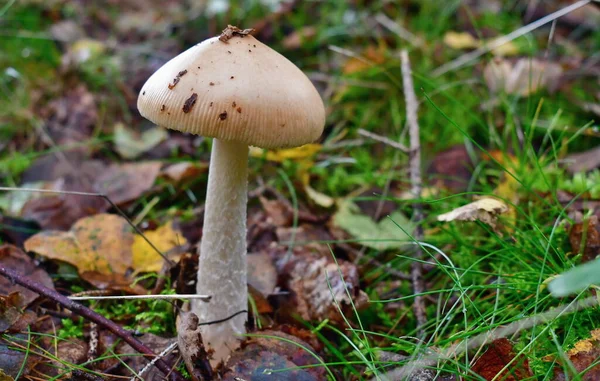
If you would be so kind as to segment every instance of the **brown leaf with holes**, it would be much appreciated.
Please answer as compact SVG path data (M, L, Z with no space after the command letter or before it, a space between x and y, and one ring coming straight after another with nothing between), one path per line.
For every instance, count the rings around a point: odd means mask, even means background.
M522 355L516 356L512 343L507 338L502 338L494 341L490 344L486 350L475 362L471 370L489 381L494 380L515 381L528 379L533 376L528 364L528 360Z
M573 348L567 352L567 356L577 373L582 378L575 378L571 371L571 366L557 366L555 369L555 381L562 381L566 380L579 379L583 381L595 381L600 379L600 363L597 362L600 358L600 329L596 329L591 332L591 338L577 342ZM569 374L565 374L565 370L569 370Z
M233 353L225 365L224 370L223 380L232 381L241 379L246 380L305 380L316 381L327 380L325 367L319 365L319 360L310 353L315 353L315 349L297 337L276 330L266 330L255 333L260 337L252 337L247 341L242 349Z
M0 265L7 267L23 275L29 279L39 283L47 287L54 289L53 283L46 271L38 267L31 258L20 249L12 245L2 245L0 248ZM7 278L0 276L0 295L9 295L17 291L21 296L19 302L16 306L23 309L37 298L38 294L13 283Z
M293 294L292 302L296 313L306 320L313 321L320 321L327 319L339 323L343 322L343 317L341 313L346 314L351 313L353 304L358 309L365 307L368 302L368 296L359 288L359 277L358 270L354 264L340 259L336 264L330 256L320 256L310 252L303 252L293 256L283 269L280 275L287 279L286 286ZM342 312L340 313L336 304L341 308Z
M598 217L594 215L586 219L582 222L575 223L569 231L569 239L573 255L582 253L582 262L587 262L596 258L600 253L600 226L598 223Z

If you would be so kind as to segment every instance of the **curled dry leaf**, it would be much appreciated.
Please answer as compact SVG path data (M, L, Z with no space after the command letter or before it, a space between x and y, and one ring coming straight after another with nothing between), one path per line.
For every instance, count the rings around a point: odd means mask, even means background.
M194 381L203 380L212 380L212 368L209 361L209 355L204 346L201 334L198 316L191 312L184 312L179 315L178 339L178 347L187 369Z
M248 380L265 381L274 380L292 380L315 381L327 380L325 367L319 366L319 360L311 353L315 353L315 349L297 337L280 331L267 330L255 333L260 336L250 338L241 350L234 352L224 367L223 381Z
M455 209L450 212L437 216L438 221L474 221L478 220L490 226L495 230L498 215L506 212L509 210L507 205L503 202L497 199L489 197L486 197Z
M159 143L168 138L168 133L164 128L156 126L141 132L136 131L127 127L122 123L117 123L114 128L114 139L115 149L119 154L122 157L126 159L133 159L138 157L145 152L150 150L159 144Z
M494 341L490 344L487 349L475 362L471 369L472 371L489 381L496 380L515 381L531 379L533 375L529 367L528 360L522 355L516 356L512 343L507 338L502 338Z
M23 275L32 280L50 288L54 289L53 283L46 271L38 267L29 256L20 249L11 245L2 245L0 248L0 265L7 267ZM0 276L0 294L5 295L9 295L17 291L21 296L19 299L18 308L23 308L28 305L38 297L38 294L13 283L7 278Z
M339 259L337 264L328 256L320 257L311 253L303 253L294 256L285 266L282 271L282 275L287 278L286 288L293 292L293 300L297 313L305 320L321 321L327 319L333 322L343 322L343 314L351 313L353 304L358 310L368 305L368 297L359 287L359 275L355 264Z
M573 367L581 377L580 379L584 381L594 381L600 379L600 364L597 362L600 357L600 329L596 329L591 332L591 338L577 342L573 348L567 352L567 356L573 366L565 365L564 367L557 366L555 369L555 381L561 381L575 379L572 374L565 373L568 369L568 373Z
M509 94L514 94L523 96L527 96L545 88L551 91L556 89L563 75L563 68L558 64L537 59L522 58L513 63L509 61L501 59L497 59L490 62L484 69L484 77L489 89L493 92L499 92L503 91Z

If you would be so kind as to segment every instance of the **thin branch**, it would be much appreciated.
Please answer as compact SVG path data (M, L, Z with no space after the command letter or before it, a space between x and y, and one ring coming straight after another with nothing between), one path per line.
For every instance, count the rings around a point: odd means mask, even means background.
M189 299L199 299L205 301L210 301L211 296L207 295L183 294L174 294L172 295L125 295L103 296L69 296L68 298L75 301L96 300L132 300L147 299L156 300Z
M411 185L411 193L415 199L420 199L422 191L420 132L417 117L418 103L415 95L409 58L407 50L401 50L401 66L404 94L406 106L407 121L409 129L410 150L409 153L409 162ZM422 256L422 251L420 246L416 246L415 257L417 260L412 262L411 267L411 275L415 297L413 306L417 322L417 326L420 338L425 337L425 332L424 327L426 323L426 318L424 300L423 294L424 288L422 276L422 265L419 260ZM423 233L421 223L423 219L422 205L418 202L413 205L413 220L416 226L414 234L414 238L418 241L422 241Z
M467 351L487 344L498 339L510 336L525 329L529 329L535 326L546 323L551 323L555 320L565 315L599 305L598 299L594 296L592 296L580 301L574 301L568 304L556 307L542 313L510 323L505 326L500 326L490 331L479 334L456 343L442 351L431 351L419 358L418 360L412 361L401 367L394 369L371 380L382 380L387 381L408 379L413 374L419 370L436 366L440 360L450 360L459 356ZM538 337L542 335L543 331L539 333Z
M409 31L382 13L378 13L375 17L376 21L402 39L407 41L412 45L416 47L422 48L424 45L424 41L420 38Z
M392 140L386 137L371 132L361 128L357 130L359 135L366 137L384 144L402 151L403 152L407 153L411 150L404 145L398 142Z
M152 350L132 336L132 334L119 325L88 308L47 287L29 279L19 273L0 265L0 274L8 278L12 281L26 288L52 300L65 308L106 329L122 339L134 349L149 358L153 358L157 356ZM166 376L173 380L180 381L184 380L180 373L173 369L166 363L160 359L156 361L156 367Z
M454 60L443 65L434 70L431 74L435 77L442 75L450 71L457 69L491 51L507 43L532 31L540 27L580 8L590 3L593 0L581 0L573 4L539 19L508 34L497 38L482 47L458 57Z
M130 381L134 381L137 379L144 381L144 378L140 377L142 376L147 372L155 365L158 360L163 358L167 355L177 347L177 342L173 342L166 348L161 352L159 353L157 357L156 357L140 370L139 373L131 378Z

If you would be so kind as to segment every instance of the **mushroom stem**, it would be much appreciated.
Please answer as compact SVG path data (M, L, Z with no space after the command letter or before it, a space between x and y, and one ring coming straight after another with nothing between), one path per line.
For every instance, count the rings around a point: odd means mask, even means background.
M221 320L247 308L247 290L246 225L248 146L243 143L226 141L214 138L213 142L209 172L202 240L201 239L197 289L198 293L212 295L210 302L192 301L192 310L199 318L200 322L208 322ZM237 348L241 339L240 335L244 334L247 314L241 314L220 323L206 325L202 327L202 336L205 344L214 350L213 357L214 362L226 360L232 350Z

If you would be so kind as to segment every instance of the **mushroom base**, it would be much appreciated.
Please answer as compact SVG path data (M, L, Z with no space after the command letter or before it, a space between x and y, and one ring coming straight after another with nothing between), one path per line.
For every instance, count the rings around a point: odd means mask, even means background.
M197 301L192 302L192 309L197 315L201 323L225 319L247 308L247 285L246 230L248 146L242 143L232 142L214 139L210 162L203 232L199 253L200 252L197 288L198 293L213 296L209 302ZM238 347L244 333L247 314L242 313L223 322L204 326L201 331L204 344L213 349L213 362L225 361L231 352Z

